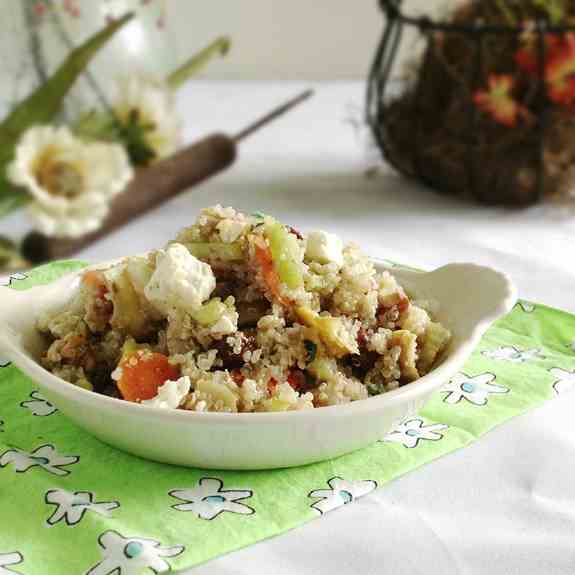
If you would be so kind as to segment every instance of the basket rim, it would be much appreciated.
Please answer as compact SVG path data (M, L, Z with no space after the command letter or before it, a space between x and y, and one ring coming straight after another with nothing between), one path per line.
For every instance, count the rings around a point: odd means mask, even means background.
M402 0L379 0L380 8L385 15L390 19L398 20L405 25L417 28L423 31L440 32L465 33L472 34L484 33L499 34L520 34L526 31L524 26L498 25L486 25L479 23L471 25L461 24L456 24L447 21L435 20L427 16L410 16L404 13L401 7ZM560 35L572 32L575 32L575 25L552 25L546 20L542 18L534 21L539 31L547 33Z

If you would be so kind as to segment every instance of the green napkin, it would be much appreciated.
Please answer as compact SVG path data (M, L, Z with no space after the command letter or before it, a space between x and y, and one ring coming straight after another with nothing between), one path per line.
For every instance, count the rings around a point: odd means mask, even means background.
M186 568L283 532L351 502L424 463L469 444L499 424L575 387L575 315L521 301L512 312L491 328L463 370L437 392L420 414L400 423L383 441L339 459L294 469L253 472L206 471L159 464L128 455L99 442L67 420L16 367L0 361L0 574L11 573L55 575L63 574L124 575L165 572ZM26 276L14 276L10 287L20 289L51 281L66 272L80 268L81 262L47 264Z

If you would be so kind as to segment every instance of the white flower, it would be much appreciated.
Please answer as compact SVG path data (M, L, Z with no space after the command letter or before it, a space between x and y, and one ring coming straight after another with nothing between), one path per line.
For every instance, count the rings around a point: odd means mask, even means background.
M32 400L25 401L20 403L20 406L30 410L34 416L48 416L53 414L57 412L57 408L50 402L46 399L37 391L30 392L30 397L32 397Z
M5 568L22 563L24 559L21 553L17 552L13 552L7 553L0 554L0 575L13 575L18 573L18 572Z
M421 440L427 440L436 441L442 439L443 435L438 432L448 428L448 426L440 423L428 425L424 425L424 421L420 418L414 418L402 422L389 433L385 436L384 441L400 443L408 448L416 448Z
M133 74L133 75L119 79L116 99L112 104L115 115L123 125L127 125L135 119L140 126L145 128L144 136L145 142L158 158L170 156L178 149L181 143L181 124L176 108L174 95L166 83L159 79L141 74Z
M540 349L535 348L527 350L521 350L514 346L501 346L494 350L489 350L481 352L485 357L497 360L508 361L514 363L521 363L540 358L544 358Z
M101 548L103 559L89 570L85 575L109 575L113 573L120 575L141 575L145 570L149 569L156 573L164 573L172 570L170 564L162 557L174 557L184 552L184 547L180 545L169 547L163 547L159 541L145 538L125 537L115 531L109 530L99 536L98 541Z
M0 457L0 469L12 463L17 473L25 472L34 467L40 467L52 474L62 476L68 475L71 471L61 468L65 466L77 463L79 460L79 456L70 456L60 455L52 445L47 444L36 448L33 452L28 452L18 449L11 449L3 453Z
M117 501L103 502L94 502L95 493L84 491L79 491L71 492L61 489L54 489L46 492L45 499L45 503L58 506L47 520L48 525L54 525L63 520L69 526L75 526L81 521L87 511L91 511L104 516L109 516L111 511L121 505Z
M509 392L509 388L504 386L491 383L497 377L491 373L486 373L471 377L463 373L459 373L450 380L451 381L442 387L440 391L448 393L443 402L453 404L460 402L462 398L475 405L480 406L487 405L489 394L504 394Z
M561 394L571 389L575 389L575 371L571 372L564 370L560 368L553 368L548 371L557 379L552 386L557 394Z
M220 513L227 512L235 513L245 515L251 515L256 511L249 506L238 501L252 497L253 493L251 490L222 490L223 483L220 479L207 477L203 477L199 481L197 486L193 489L173 490L169 492L170 496L185 502L174 505L174 508L181 511L191 511L202 519L211 520L218 516Z
M15 185L26 188L33 200L27 209L38 230L49 236L66 237L77 237L96 230L108 213L110 200L125 189L133 174L127 155L123 147L117 144L87 143L77 138L65 127L56 128L48 126L32 128L25 133L17 147L15 158L8 170L9 179Z
M333 477L327 483L331 489L323 489L311 491L308 496L312 498L322 498L314 503L310 506L321 514L326 513L334 509L349 503L362 496L374 490L377 486L377 482L371 480L349 481L343 479L339 477Z

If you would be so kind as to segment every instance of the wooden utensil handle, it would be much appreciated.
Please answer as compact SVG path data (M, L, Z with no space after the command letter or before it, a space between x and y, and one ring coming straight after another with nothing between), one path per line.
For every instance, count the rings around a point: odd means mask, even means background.
M216 133L202 139L171 156L137 172L134 178L125 191L113 201L109 215L103 226L93 233L77 239L66 239L50 238L35 232L30 234L24 239L22 250L24 257L35 264L50 260L67 258L135 218L157 207L168 199L225 169L233 163L237 155L237 145L233 139L223 134Z

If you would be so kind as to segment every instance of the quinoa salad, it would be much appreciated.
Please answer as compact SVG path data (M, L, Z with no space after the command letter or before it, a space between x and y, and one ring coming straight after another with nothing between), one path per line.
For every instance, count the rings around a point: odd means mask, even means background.
M142 256L128 257L106 269L86 271L81 277L80 288L64 310L39 318L38 327L48 342L41 362L50 372L73 384L102 394L159 408L217 412L279 412L339 405L384 393L414 381L430 371L450 341L450 331L433 319L429 304L412 300L388 271L379 272L355 244L344 245L336 235L317 230L305 235L263 213L245 215L229 207L215 206L202 210L195 224L184 230L164 248Z

